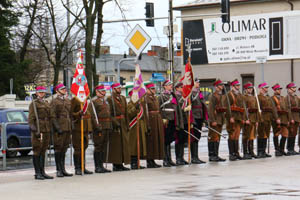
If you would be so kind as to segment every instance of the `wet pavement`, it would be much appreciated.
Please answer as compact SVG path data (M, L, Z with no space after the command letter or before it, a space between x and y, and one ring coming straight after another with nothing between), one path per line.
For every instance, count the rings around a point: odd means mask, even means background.
M70 199L74 200L105 199L152 199L226 199L300 199L300 164L300 155L296 156L285 157L249 160L219 163L209 163L201 165L194 165L166 168L137 170L125 172L117 172L106 174L97 174L81 176L77 176L69 178L56 178L53 180L37 181L33 179L33 168L13 169L6 171L0 171L0 189L1 199L52 199ZM201 159L208 161L206 139L201 142L199 151ZM88 151L88 161L87 168L93 171L94 167L92 161L92 146ZM224 139L221 144L221 156L227 159L227 143ZM50 175L55 175L55 170L53 158L51 164L46 170ZM73 172L73 167L68 164L66 169ZM29 163L31 158L29 156L22 158ZM274 154L272 148L270 153ZM144 160L141 164L145 165ZM110 164L107 168L111 168Z

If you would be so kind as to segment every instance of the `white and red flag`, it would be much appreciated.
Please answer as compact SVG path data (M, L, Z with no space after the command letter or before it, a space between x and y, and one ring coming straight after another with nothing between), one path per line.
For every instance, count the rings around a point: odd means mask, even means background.
M135 103L141 99L146 93L146 87L144 85L142 77L141 70L139 64L136 64L135 73L135 79L133 88L133 92L131 98L134 103Z
M182 96L185 100L188 99L192 91L194 84L194 80L192 68L190 61L188 61L185 66L185 72L184 76L179 80L183 83L183 89Z
M74 74L71 88L71 92L77 97L80 102L86 102L87 99L90 94L86 76L84 69L83 62L83 57L82 50L80 50L78 54L78 61L77 61L75 74Z

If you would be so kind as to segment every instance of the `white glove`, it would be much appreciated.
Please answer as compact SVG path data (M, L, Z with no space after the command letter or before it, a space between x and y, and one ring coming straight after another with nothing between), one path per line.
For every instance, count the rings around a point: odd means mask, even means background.
M191 111L191 105L188 106L184 108L184 112Z

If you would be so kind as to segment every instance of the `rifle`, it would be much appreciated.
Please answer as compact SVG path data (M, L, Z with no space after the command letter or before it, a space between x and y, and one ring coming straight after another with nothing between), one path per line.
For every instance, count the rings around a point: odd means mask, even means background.
M99 125L99 121L98 118L94 104L90 96L89 97L93 111L93 112L95 116L95 118L97 125Z
M254 94L257 102L258 110L261 117L261 112L262 114L259 101L256 89L257 88L253 87L254 89Z
M37 109L32 93L31 96L33 106L34 112L36 119L36 125L38 134L41 134L41 138L40 139L42 143L43 137L43 136L40 132L39 120L37 110Z

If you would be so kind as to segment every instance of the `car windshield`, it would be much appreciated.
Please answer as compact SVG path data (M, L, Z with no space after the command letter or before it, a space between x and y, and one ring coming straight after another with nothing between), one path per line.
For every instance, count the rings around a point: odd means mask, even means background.
M9 111L11 112L7 112L7 118L8 122L25 122L27 121L21 111Z
M28 121L28 119L29 111L24 111L25 117L26 117L26 121Z

